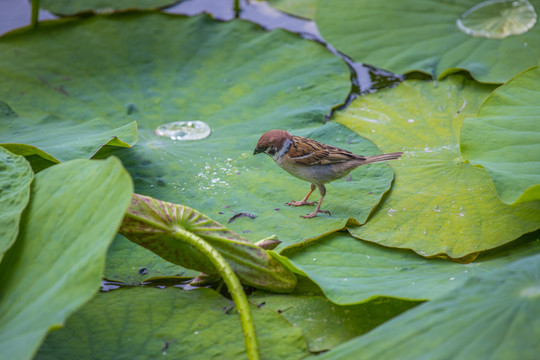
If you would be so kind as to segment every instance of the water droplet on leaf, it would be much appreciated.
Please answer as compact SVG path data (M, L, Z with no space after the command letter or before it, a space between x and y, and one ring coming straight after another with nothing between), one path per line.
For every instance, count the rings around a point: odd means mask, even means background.
M182 121L166 123L159 126L155 129L154 133L157 135L167 137L173 140L200 140L205 138L209 136L211 132L210 127L205 123L196 119L195 121Z
M502 39L509 36L523 34L530 30L535 24L537 20L537 15L533 6L526 0L488 0L474 6L465 12L457 19L456 24L459 29L466 34L476 37L483 37L493 39Z

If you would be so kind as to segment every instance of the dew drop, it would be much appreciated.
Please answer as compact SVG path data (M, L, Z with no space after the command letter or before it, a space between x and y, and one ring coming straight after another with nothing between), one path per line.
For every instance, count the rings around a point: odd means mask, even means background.
M537 20L537 15L533 6L526 0L489 0L478 4L466 11L457 19L456 24L459 29L466 34L476 37L483 37L493 39L502 39L509 36L522 34L530 30L535 24Z
M535 298L540 297L540 286L533 286L535 285L528 287L523 289L520 293L520 296L524 298Z
M196 119L195 121L181 121L166 123L159 126L155 129L154 133L157 135L167 137L173 140L200 140L205 138L209 136L211 132L210 127L205 123Z

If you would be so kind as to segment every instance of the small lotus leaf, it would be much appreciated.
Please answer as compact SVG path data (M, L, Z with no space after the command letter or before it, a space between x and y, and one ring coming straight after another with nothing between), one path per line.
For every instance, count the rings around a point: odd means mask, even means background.
M366 134L384 149L400 150L406 152L401 159L391 164L396 174L392 188L364 226L350 228L351 233L359 238L392 247L409 248L424 256L447 256L451 258L460 258L505 244L527 233L540 228L540 201L523 203L513 206L506 205L500 201L487 171L464 160L459 150L459 136L464 118L476 114L482 102L493 87L476 83L461 76L453 76L441 82L406 81L394 88L358 98L344 111L339 114L335 119L361 134Z
M461 135L461 150L463 157L469 160L474 164L482 165L488 171L492 178L499 196L502 201L509 204L540 199L540 68L536 67L518 75L507 83L494 91L482 105L476 117L465 119Z
M5 255L0 267L0 344L3 354L9 354L10 359L30 359L50 328L61 326L69 315L93 296L100 284L107 250L120 224L132 193L131 179L118 159L112 157L106 161L76 160L53 166L37 174L31 187L31 199L19 225L21 229L15 243Z
M33 173L28 162L21 156L15 155L0 146L0 262L6 251L11 247L19 232L19 224L21 215L28 202L30 194L30 187L33 177Z
M540 254L513 262L498 270L473 277L461 286L443 296L419 306L391 320L367 334L350 341L317 358L326 360L355 358L370 359L394 358L405 359L434 358L507 359L517 358L524 359L536 359L540 351L540 343L538 339L540 332Z

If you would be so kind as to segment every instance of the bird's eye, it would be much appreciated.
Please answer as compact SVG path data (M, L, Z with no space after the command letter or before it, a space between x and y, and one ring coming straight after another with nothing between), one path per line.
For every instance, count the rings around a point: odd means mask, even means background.
M266 151L266 153L270 155L274 155L276 153L277 149L275 147L271 146L272 147L268 147Z

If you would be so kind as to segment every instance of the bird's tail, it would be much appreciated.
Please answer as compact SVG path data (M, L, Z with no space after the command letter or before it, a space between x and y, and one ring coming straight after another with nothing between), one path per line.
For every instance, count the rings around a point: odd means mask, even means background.
M400 158L402 156L403 152L393 152L395 153L390 153L371 156L367 156L365 157L364 164L366 164L384 161L392 160Z

